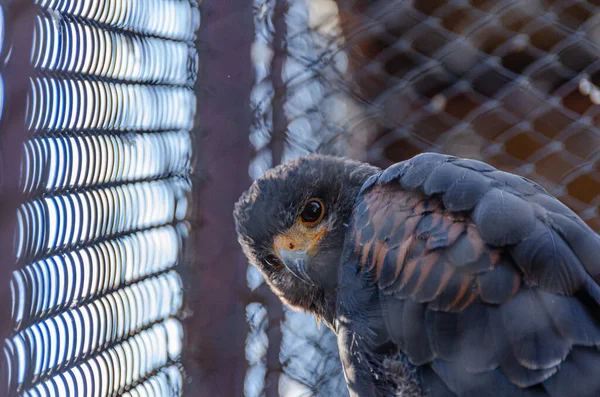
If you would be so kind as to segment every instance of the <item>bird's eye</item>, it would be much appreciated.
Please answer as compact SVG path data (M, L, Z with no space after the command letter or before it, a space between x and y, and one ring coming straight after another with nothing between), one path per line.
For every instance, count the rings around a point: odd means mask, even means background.
M310 226L315 225L321 221L323 217L325 212L325 208L322 202L318 199L313 198L308 201L305 205L298 219L305 225Z

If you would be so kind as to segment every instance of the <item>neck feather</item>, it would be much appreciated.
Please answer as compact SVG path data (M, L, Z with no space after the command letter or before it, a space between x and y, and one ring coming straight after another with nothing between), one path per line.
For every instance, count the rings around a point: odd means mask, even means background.
M335 331L333 326L336 313L336 304L337 294L335 290L327 290L321 292L319 298L312 301L307 309L307 311L314 315L318 323L324 322L329 328Z

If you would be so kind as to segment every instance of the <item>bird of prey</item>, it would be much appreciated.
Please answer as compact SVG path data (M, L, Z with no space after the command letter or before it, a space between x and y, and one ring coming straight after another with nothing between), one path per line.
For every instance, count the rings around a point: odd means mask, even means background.
M301 158L272 169L254 183L236 205L234 213L239 241L250 262L261 270L273 291L288 305L316 315L336 333L346 380L351 396L456 397L600 397L600 237L573 212L536 183L519 176L497 170L486 163L427 152L383 170L343 158L315 155Z

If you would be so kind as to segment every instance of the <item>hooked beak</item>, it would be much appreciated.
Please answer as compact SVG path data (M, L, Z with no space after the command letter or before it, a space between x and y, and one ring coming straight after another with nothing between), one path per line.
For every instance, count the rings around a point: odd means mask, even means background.
M310 255L307 250L301 250L291 251L283 249L280 249L279 253L283 263L286 268L295 276L302 281L310 285L314 285L314 283L308 275L307 272L310 261Z
M315 285L314 281L308 276L308 272L311 261L318 249L317 247L320 240L327 231L326 226L319 231L313 234L308 234L302 230L300 232L292 230L286 234L276 236L274 240L274 247L285 267L296 277L300 280L310 285Z

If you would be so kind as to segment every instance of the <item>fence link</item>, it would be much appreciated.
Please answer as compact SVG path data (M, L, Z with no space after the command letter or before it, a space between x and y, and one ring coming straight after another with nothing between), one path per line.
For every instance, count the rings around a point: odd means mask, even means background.
M250 139L257 153L250 172L256 178L268 167L293 156L315 151L342 154L385 167L428 150L483 160L496 167L534 179L579 214L593 229L600 231L600 27L600 2L575 0L443 0L421 1L389 0L316 0L311 2L275 0L254 3L258 36L253 49L257 80L252 97L256 120ZM306 361L328 363L335 346L325 332L315 334L304 315L286 313L280 357L282 364L279 392L284 395L346 396L344 387L330 388L338 380L332 375L327 383L301 369ZM276 105L285 112L286 128L274 125ZM277 21L283 17L287 31L284 42L277 41ZM287 345L318 347L301 355ZM279 159L275 147L283 134L285 150ZM277 58L284 58L284 68L276 70ZM275 89L273 82L282 79L284 88ZM248 395L260 395L264 384ZM261 307L263 317L269 315L269 308ZM277 327L269 321L266 326Z

